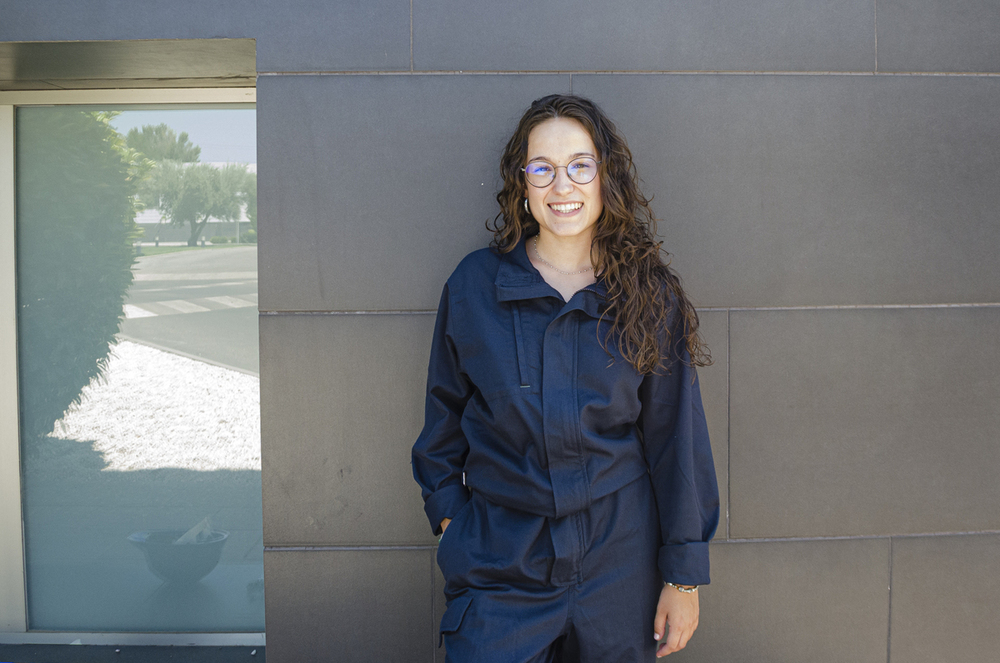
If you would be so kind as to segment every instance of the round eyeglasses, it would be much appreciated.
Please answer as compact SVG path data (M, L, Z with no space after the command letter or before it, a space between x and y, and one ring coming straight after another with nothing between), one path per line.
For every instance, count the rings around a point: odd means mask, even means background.
M554 181L557 168L565 168L568 176L572 181L578 184L587 184L593 181L598 173L598 166L601 162L589 157L581 157L571 161L565 166L555 166L546 161L540 160L532 161L522 169L525 173L528 183L538 188L545 188Z

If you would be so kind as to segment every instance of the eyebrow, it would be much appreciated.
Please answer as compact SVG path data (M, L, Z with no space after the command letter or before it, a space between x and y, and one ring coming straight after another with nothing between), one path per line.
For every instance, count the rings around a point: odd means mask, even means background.
M596 158L596 154L589 152L578 152L571 155L569 160L571 161L577 158L586 156L587 157ZM538 156L527 160L530 162L539 160L543 160L552 163L553 160L545 156Z

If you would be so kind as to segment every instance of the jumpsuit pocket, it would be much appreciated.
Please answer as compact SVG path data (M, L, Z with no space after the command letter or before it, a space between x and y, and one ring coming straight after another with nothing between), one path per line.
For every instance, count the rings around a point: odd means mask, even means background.
M471 594L465 594L454 599L448 604L445 612L442 618L440 626L439 647L442 645L445 634L449 634L457 632L472 600Z
M461 528L465 514L473 508L471 497L468 502L459 509L454 516L447 529L442 535L438 545L436 556L436 561L446 580L450 578L454 564L449 563L449 558L451 554L452 539L461 539L463 532Z

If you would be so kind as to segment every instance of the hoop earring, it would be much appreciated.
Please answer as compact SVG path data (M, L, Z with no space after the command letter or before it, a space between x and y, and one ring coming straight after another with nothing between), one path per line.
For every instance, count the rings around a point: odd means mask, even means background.
M524 204L525 210L530 216L530 209L529 207L527 198L524 198Z

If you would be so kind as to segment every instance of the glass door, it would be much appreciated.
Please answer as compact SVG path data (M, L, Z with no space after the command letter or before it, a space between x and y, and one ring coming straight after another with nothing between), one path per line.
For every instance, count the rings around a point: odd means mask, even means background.
M16 267L20 427L28 630L142 632L260 632L264 630L257 320L255 111L252 107L143 109L112 107L53 106L16 109Z

